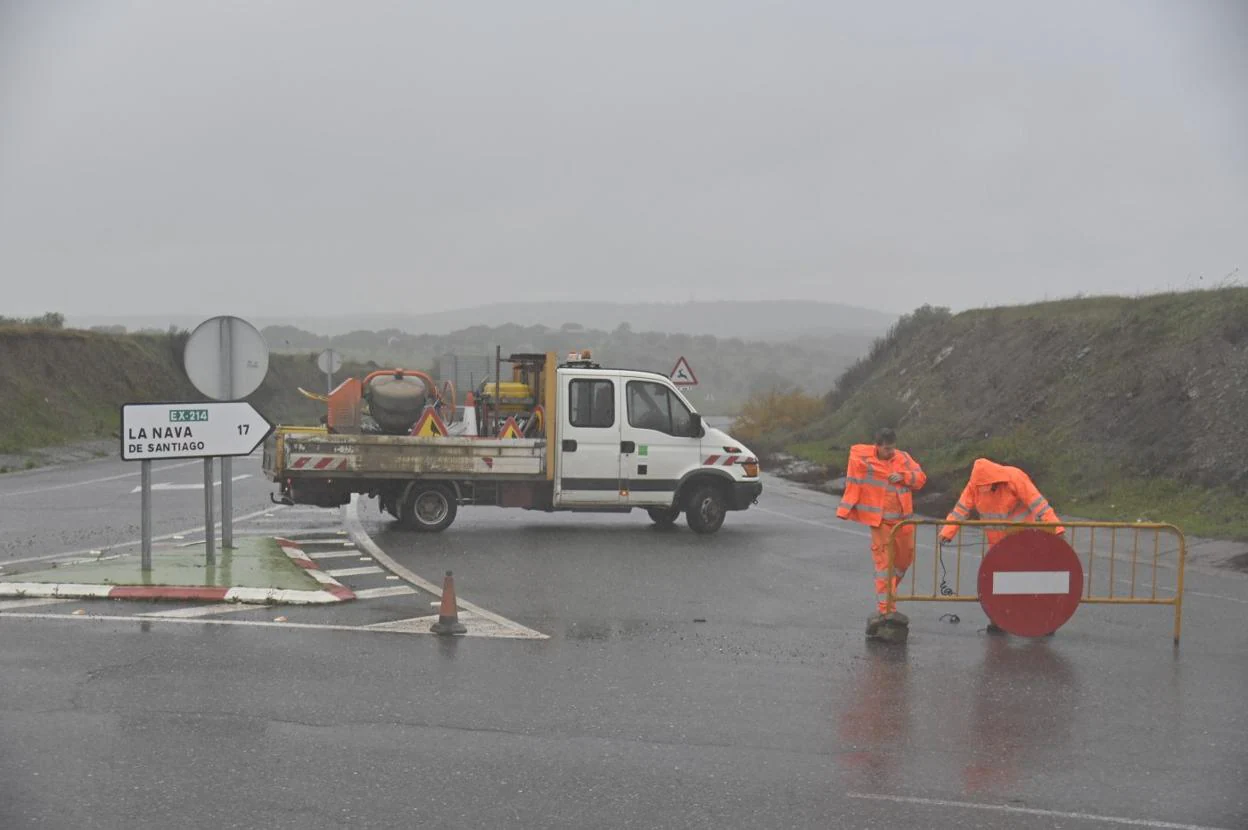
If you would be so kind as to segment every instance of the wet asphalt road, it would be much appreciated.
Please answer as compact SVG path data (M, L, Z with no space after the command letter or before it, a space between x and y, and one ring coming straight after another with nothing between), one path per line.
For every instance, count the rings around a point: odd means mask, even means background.
M134 492L140 481L140 464L110 459L83 464L0 476L0 567L12 571L14 562L29 568L25 560L60 554L131 547L141 537L140 493ZM203 461L153 462L153 536L157 536L201 528L204 524ZM250 457L233 459L234 515L244 516L273 507L269 500L270 485L261 473L258 453ZM220 486L214 487L214 508L220 517ZM218 482L221 473L218 461L213 474Z
M366 508L363 522L389 555L428 579L454 568L461 597L552 636L544 641L460 640L350 632L0 618L0 827L398 827L457 824L490 827L981 827L1248 826L1248 579L1193 572L1182 648L1171 648L1169 609L1084 607L1055 638L1039 641L987 637L977 607L911 606L912 635L906 648L868 647L861 631L873 594L865 537L831 518L826 498L770 480L760 509L734 516L715 538L652 530L641 515L595 517L465 509L451 531L433 538L399 533ZM962 615L958 625L938 621L950 609Z

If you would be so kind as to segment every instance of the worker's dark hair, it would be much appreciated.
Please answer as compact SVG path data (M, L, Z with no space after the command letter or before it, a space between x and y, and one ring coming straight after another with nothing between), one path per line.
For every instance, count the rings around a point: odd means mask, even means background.
M897 439L895 430L888 428L881 428L875 433L874 442L877 445L882 445L895 444Z

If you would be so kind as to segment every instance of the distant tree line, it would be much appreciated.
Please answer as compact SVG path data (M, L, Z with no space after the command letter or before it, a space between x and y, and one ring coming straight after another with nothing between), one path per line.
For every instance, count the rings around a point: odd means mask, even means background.
M501 346L504 358L511 353L554 351L562 355L575 350L591 349L596 360L606 366L640 369L668 374L682 355L690 362L700 384L688 394L701 411L711 414L735 414L748 399L761 393L801 389L820 396L832 389L838 376L866 351L871 339L863 334L831 338L805 338L785 343L748 342L740 338L633 331L627 323L611 331L593 330L571 321L557 329L541 326L478 326L443 335L413 335L400 330L356 331L330 338L289 326L269 326L262 331L272 350L285 352L318 351L331 346L350 360L387 366L437 371L439 361L450 355L493 357L496 345Z

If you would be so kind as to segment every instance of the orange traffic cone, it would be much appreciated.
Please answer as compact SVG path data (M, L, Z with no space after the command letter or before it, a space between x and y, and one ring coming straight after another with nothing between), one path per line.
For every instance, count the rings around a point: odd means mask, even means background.
M459 622L452 572L448 570L445 575L438 620L431 627L431 633L442 635L452 635L465 634L467 630L465 626Z

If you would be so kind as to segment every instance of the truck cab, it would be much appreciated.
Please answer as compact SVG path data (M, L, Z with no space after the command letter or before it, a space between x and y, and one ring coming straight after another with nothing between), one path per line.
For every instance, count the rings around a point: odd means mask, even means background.
M746 509L761 493L758 462L751 452L720 430L706 426L682 393L667 377L649 372L607 369L571 364L558 369L554 505L556 509L645 509L657 524L670 524L685 510L691 529L701 533L715 533L729 511Z

